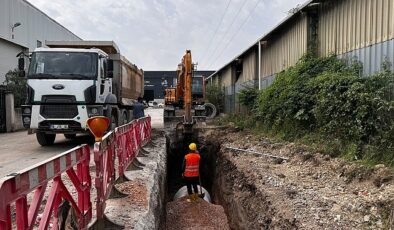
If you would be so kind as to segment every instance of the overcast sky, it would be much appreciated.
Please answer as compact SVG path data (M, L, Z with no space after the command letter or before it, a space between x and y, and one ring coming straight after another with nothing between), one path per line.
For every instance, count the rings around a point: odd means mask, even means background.
M27 0L80 37L85 40L114 40L120 48L122 53L132 62L145 70L175 70L186 49L191 49L193 57L193 62L199 62L198 70L215 70L221 67L247 48L263 35L268 32L283 19L287 16L289 10L306 1L304 0L138 0L82 0L78 1L72 0Z

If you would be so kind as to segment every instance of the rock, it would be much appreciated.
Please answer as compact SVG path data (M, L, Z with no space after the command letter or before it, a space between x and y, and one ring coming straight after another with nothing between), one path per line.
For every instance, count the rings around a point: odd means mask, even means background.
M369 222L370 220L370 215L365 215L364 218L364 222Z
M277 177L281 178L285 178L286 176L283 174L281 173L277 175L279 176Z
M376 169L380 169L385 168L385 165L383 164L377 164L377 166L376 164L374 168Z

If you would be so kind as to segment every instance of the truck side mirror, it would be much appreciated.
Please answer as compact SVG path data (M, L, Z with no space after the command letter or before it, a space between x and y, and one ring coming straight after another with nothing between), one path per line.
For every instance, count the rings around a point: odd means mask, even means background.
M18 70L23 71L25 66L24 58L23 57L19 57L18 60Z
M25 64L24 59L23 57L19 57L18 60L18 69L19 71L18 76L20 77L24 77L25 75L25 69L24 71Z
M113 78L113 60L110 60L110 58L107 62L107 77L109 78Z

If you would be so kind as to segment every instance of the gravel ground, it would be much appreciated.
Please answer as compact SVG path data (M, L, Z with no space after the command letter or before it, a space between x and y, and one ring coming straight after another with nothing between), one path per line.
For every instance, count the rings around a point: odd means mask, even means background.
M199 198L195 201L191 202L186 201L187 197L183 197L174 201L167 203L167 216L166 220L167 230L182 230L186 229L191 230L199 230L203 229L210 230L214 230L218 229L223 230L230 229L227 220L223 207L218 205L211 204L204 200Z
M235 229L393 229L394 187L392 181L394 173L383 165L378 165L373 168L369 168L340 159L306 151L304 147L289 143L276 143L264 138L258 138L247 132L239 132L232 128L219 131L208 131L206 138L211 139L219 137L221 148L217 169L216 191L214 191L215 202L223 205L228 213L231 227ZM259 155L239 152L225 149L224 146L229 146L282 156L290 158L287 162L281 162Z

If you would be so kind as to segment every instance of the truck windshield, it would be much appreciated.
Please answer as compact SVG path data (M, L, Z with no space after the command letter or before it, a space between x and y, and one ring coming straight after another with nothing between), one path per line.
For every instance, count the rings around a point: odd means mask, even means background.
M28 74L28 78L33 79L78 79L97 79L97 65L98 55L94 53L72 52L37 52L33 53L30 64Z

